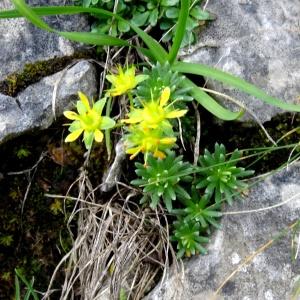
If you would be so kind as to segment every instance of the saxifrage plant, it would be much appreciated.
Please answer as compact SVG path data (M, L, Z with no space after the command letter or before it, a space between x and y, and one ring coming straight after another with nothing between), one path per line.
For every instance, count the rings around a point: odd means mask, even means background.
M180 0L121 0L117 1L111 0L82 0L82 5L87 8L101 8L112 12L114 11L121 17L127 20L131 23L142 28L149 28L154 27L161 30L162 34L161 40L165 42L173 39L177 21L180 11ZM181 46L183 47L196 41L196 32L199 27L199 24L214 19L213 15L208 12L201 9L202 0L197 0L192 2L189 11L186 32L183 38ZM92 32L103 34L109 33L115 37L122 34L130 32L131 28L129 24L120 19L110 18L105 19L97 17L97 15L94 15L96 19L92 26Z
M169 151L165 159L156 159L152 156L149 156L146 166L140 163L135 163L136 169L136 173L140 178L132 181L131 184L142 187L144 195L141 200L141 203L149 202L150 198L150 207L154 209L156 208L161 198L162 199L168 211L172 213L172 201L175 201L177 198L190 199L190 195L186 191L180 184L182 182L190 182L193 178L187 174L191 173L191 168L190 164L182 161L182 156L176 156L174 152Z
M241 156L241 151L235 150L227 159L226 154L225 145L216 143L215 146L214 153L210 153L206 148L204 154L199 157L199 162L202 168L198 170L199 178L198 178L196 187L199 189L205 188L205 195L209 200L213 195L216 203L220 203L223 195L227 201L230 205L232 202L233 195L247 188L247 184L241 181L240 178L248 177L255 172L251 170L245 170L244 168L236 166Z
M195 199L182 208L184 212L180 215L178 223L175 223L175 236L174 240L178 242L179 256L184 254L189 255L199 252L204 252L201 244L208 239L201 235L207 233L208 223L212 225L217 215L213 211L215 200L218 204L223 200L221 196L239 191L233 181L240 177L237 173L232 159L228 167L229 171L221 165L226 165L227 161L216 163L219 157L201 161L205 166L191 168L180 175L177 173L172 176L165 174L162 179L156 177L162 169L151 173L151 165L156 166L165 163L168 150L175 145L178 133L174 128L174 120L184 115L182 107L177 107L180 101L190 97L200 104L207 110L222 120L233 120L239 118L244 111L233 112L223 107L192 81L182 75L189 74L202 76L222 82L258 98L269 104L291 111L300 111L300 106L286 103L268 95L256 87L239 78L205 65L177 61L177 55L185 35L189 19L191 1L187 0L180 0L180 10L172 12L177 22L172 44L168 52L155 40L135 24L110 11L98 8L70 7L28 7L24 0L11 0L15 4L16 10L0 12L0 18L8 18L25 17L41 29L56 33L63 37L71 40L93 45L104 46L133 47L139 52L153 65L168 66L167 78L169 83L161 79L160 70L150 70L142 80L137 79L139 75L135 75L135 67L129 67L124 71L119 69L117 74L108 75L107 79L113 84L107 93L107 101L106 114L108 118L111 111L111 98L126 93L130 101L130 110L127 118L123 122L126 126L126 134L124 138L128 153L133 159L140 153L144 154L144 165L139 165L143 182L137 184L145 189L149 186L153 186L158 196L165 200L167 209L171 211L174 195L171 191L165 192L170 183L171 178L182 177L199 173L198 186L200 190L199 201ZM112 19L135 32L143 40L144 48L131 42L102 33L90 32L69 32L56 30L42 20L41 16L79 13L90 13L106 20ZM93 127L93 138L102 140L97 130ZM106 143L109 143L109 129L105 129ZM177 199L188 198L179 193L174 192ZM152 199L152 208L156 206L159 200L157 198ZM180 99L175 96L179 94L186 95ZM136 95L136 104L132 99L132 94ZM207 175L211 176L210 180L205 181ZM168 173L173 166L173 161L172 166L168 166ZM146 82L151 88L147 91ZM155 74L160 75L156 81ZM129 80L123 80L125 75ZM229 203L232 198L228 197Z
M206 237L200 235L201 228L199 223L192 221L181 219L174 223L174 233L170 240L177 242L177 249L178 251L177 256L180 258L185 255L189 257L193 255L201 253L206 255L207 251L203 245L203 244L208 243L209 239Z
M242 79L211 67L204 65L195 63L181 62L177 60L177 55L186 31L186 26L188 21L190 2L189 0L181 0L176 29L174 37L169 53L153 38L133 23L126 20L118 15L106 10L98 8L89 8L74 6L34 7L29 7L24 0L11 0L17 10L9 10L0 12L0 18L12 18L25 17L35 25L40 28L47 31L56 33L68 39L75 41L93 45L104 46L132 46L139 51L155 64L158 62L162 64L169 62L172 70L176 72L204 76L208 78L220 81L260 99L268 104L290 111L300 112L300 105L286 103L276 98L270 96L258 88ZM112 17L129 25L132 30L142 39L147 48L136 46L125 40L105 34L94 33L90 32L76 32L60 31L51 27L41 19L41 16L57 15L64 14L77 14L80 13L89 13L106 19ZM180 87L185 88L190 88L189 96L191 96L206 109L217 117L224 120L233 120L238 118L242 115L243 111L237 112L230 111L219 104L209 95L189 79L185 78L181 83Z

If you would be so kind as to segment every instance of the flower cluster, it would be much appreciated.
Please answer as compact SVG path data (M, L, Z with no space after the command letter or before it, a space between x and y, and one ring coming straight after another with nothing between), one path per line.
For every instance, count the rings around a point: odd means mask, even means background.
M65 142L72 142L76 140L82 133L84 134L83 139L86 149L90 149L94 140L97 142L102 142L104 136L101 130L106 130L111 128L115 126L115 121L108 117L102 115L102 111L107 99L104 98L94 103L92 108L86 95L81 92L77 92L81 101L78 101L76 106L78 113L71 111L65 111L64 113L65 117L73 121L69 127L70 134L66 137Z
M188 110L177 110L172 107L172 103L168 104L170 96L170 87L165 87L162 91L161 95L159 99L152 99L149 101L141 101L143 108L133 108L128 115L128 119L124 119L123 122L130 125L128 128L128 134L126 138L127 153L131 155L131 159L135 157L140 152L144 154L145 162L146 164L149 153L152 153L154 157L162 159L165 158L165 150L170 148L175 145L176 139L175 134L173 131L172 124L170 123L170 119L178 118L184 115Z
M124 71L120 65L118 67L118 74L116 75L112 74L106 76L106 79L112 84L112 88L107 91L110 96L118 96L126 93L131 91L133 89L141 82L145 80L148 76L146 75L135 75L135 66L127 67L127 68L124 73Z
M165 158L165 151L171 148L175 145L176 139L170 119L182 117L187 111L175 109L173 103L169 103L171 91L169 87L162 87L158 97L149 99L139 99L139 103L141 103L142 107L135 107L133 104L131 91L137 87L140 82L145 83L150 76L148 75L135 75L135 67L131 66L124 70L119 65L118 70L118 74L111 74L106 76L107 80L113 85L107 92L111 97L127 94L131 101L130 111L128 114L128 118L121 121L122 123L127 125L126 129L127 133L125 137L126 153L131 155L130 160L142 152L146 163L150 152L154 157L162 159Z

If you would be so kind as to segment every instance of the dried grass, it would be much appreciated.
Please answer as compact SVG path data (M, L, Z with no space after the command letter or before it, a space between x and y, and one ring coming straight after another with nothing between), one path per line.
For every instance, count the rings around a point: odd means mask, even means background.
M80 299L90 300L103 299L120 299L120 293L124 291L128 299L140 299L157 284L158 275L164 275L170 263L169 258L176 262L175 253L169 243L169 235L168 222L163 208L159 207L155 212L141 207L131 198L136 195L136 191L123 184L118 185L119 189L108 201L96 198L96 193L101 187L93 188L84 170L82 170L78 180L79 192L77 198L65 196L65 199L76 201L68 223L70 226L77 218L77 233L74 239L72 248L65 256L55 270L47 291L43 298L48 300L55 290L51 289L58 271L64 267L65 278L60 297L65 300L74 299L80 295Z

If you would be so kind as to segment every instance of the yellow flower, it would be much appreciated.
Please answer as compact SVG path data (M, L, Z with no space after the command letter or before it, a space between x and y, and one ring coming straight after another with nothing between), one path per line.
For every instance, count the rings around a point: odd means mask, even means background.
M118 66L118 74L116 75L107 75L106 78L111 84L112 82L112 88L108 90L108 93L112 96L116 96L124 94L133 89L141 82L145 80L148 76L146 75L135 75L135 66L130 66L132 67L126 69L125 72L123 70L121 66Z
M140 123L143 127L148 128L156 128L161 126L166 127L172 127L167 119L179 118L186 114L187 110L176 110L171 107L172 104L167 105L170 97L170 89L171 88L167 87L162 90L161 96L159 100L152 100L148 102L143 103L143 109L134 109L128 114L129 118L122 121L125 123L131 124L135 124Z
M104 98L98 101L93 104L91 109L88 98L82 92L78 92L79 97L81 101L78 101L76 106L78 114L72 111L65 111L64 113L65 117L71 120L75 120L70 124L69 130L71 133L66 137L65 142L72 142L76 140L83 132L84 134L83 140L87 149L89 149L92 145L94 138L96 142L102 142L104 134L100 131L109 129L115 126L115 121L110 118L105 116L101 116L104 105L105 105L106 99Z
M130 159L135 158L140 152L144 153L145 159L145 164L147 161L148 153L152 153L154 157L162 159L166 156L164 152L166 149L170 149L176 142L176 137L168 137L164 136L162 130L158 128L156 129L148 129L142 128L138 125L134 125L129 128L129 134L127 135L125 144L127 149L126 152L127 154L131 154Z

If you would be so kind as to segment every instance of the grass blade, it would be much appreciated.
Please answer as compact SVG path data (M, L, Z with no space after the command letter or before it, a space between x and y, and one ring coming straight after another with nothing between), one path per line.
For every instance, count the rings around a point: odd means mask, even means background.
M25 17L32 21L32 17L28 17L34 14L34 18L35 24L41 25L40 28L42 28L41 22L53 31L55 30L51 28L45 23L40 19L40 22L36 21L39 17L37 16L43 16L56 15L67 14L90 13L95 14L101 16L105 18L112 17L116 19L121 20L129 24L130 26L138 35L144 42L148 46L149 50L143 48L135 47L152 60L153 59L162 63L167 60L167 53L163 47L153 38L138 27L117 15L108 11L102 9L96 8L88 8L72 6L39 7L29 7L25 4L24 0L12 0L22 2L22 5L19 11L19 6L16 6L18 10L12 10L4 11L0 12L0 18L10 18ZM65 31L64 36L68 35ZM59 34L61 32L55 31ZM104 38L104 35L101 37Z
M133 24L130 24L131 28L135 31L148 47L151 52L151 53L156 60L162 64L168 59L168 55L164 48L154 39L149 35L138 27Z
M15 274L16 272L17 277L19 277L26 286L27 288L30 292L34 299L35 300L39 300L38 296L37 295L32 286L26 279L18 269L15 269Z
M190 1L188 0L181 0L181 6L178 21L176 26L176 30L174 38L174 41L168 56L168 60L171 64L176 60L177 56L179 50L184 36L186 31L186 27L187 19L189 15L189 11Z
M103 9L97 8L91 8L76 6L57 6L35 7L31 7L26 4L25 4L27 8L28 6L36 15L40 16L63 15L69 15L81 13L87 13L100 15L105 18L113 17L117 18L122 19L122 18L115 14L109 11ZM0 12L0 18L19 18L24 16L22 15L18 9L13 9L9 10L5 10ZM25 2L22 0L23 2L23 7Z
M20 283L17 275L15 275L15 299L17 300L21 300L20 291Z
M243 92L247 93L255 97L260 99L266 103L280 108L285 110L290 111L300 112L300 105L286 103L279 99L270 96L260 89L242 79L222 71L205 65L183 62L177 62L173 65L172 69L179 72L200 75L208 77L224 83L234 87L238 89Z
M20 13L22 15L32 22L34 25L44 30L52 32L56 30L53 29L49 26L43 21L39 18L35 12L30 9L29 9L24 0L12 0L12 1L16 8Z
M185 79L182 83L183 87L187 87L192 88L190 92L190 95L200 104L207 110L220 119L228 121L235 120L239 118L243 115L243 111L237 112L233 112L225 108L219 104L211 97L190 80L189 79Z
M130 45L127 41L114 37L102 34L87 32L58 32L58 34L70 40L80 42L87 44L102 46L130 46Z

